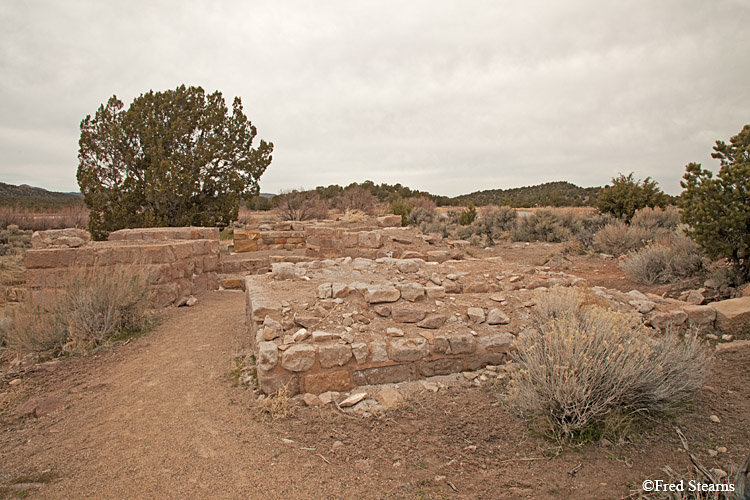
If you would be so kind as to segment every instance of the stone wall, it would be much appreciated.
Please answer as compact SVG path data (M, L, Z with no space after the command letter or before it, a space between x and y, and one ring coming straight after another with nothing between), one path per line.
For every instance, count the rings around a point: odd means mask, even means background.
M149 287L152 292L155 307L165 307L171 305L181 305L191 295L219 288L218 272L220 268L219 239L218 229L213 228L149 228L112 232L110 241L85 243L76 247L50 245L45 248L31 249L25 253L26 282L32 304L43 307L51 303L52 296L66 285L77 272L89 271L110 273L122 269L145 273ZM39 240L53 240L41 232Z

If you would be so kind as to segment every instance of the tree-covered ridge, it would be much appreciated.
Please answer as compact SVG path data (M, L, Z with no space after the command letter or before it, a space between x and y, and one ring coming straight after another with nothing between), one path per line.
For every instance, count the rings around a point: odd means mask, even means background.
M518 188L482 190L453 198L460 204L466 204L471 202L478 206L494 204L503 206L522 207L547 206L593 206L603 187L592 187L584 188L565 181L555 181L532 186L526 186Z
M56 209L72 207L83 207L83 199L81 195L76 193L64 193L49 191L41 188L24 185L19 186L0 182L0 206L9 206L22 209L56 210Z

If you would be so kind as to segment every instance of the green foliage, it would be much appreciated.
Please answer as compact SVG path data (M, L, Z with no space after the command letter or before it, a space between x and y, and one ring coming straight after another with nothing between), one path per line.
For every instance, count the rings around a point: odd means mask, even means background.
M510 231L514 226L517 217L516 212L510 207L504 206L496 209L489 210L481 214L472 224L473 234L485 239L488 245L493 245L502 238L506 238Z
M674 206L667 206L666 208L654 207L656 208L647 207L637 210L631 220L631 225L641 227L653 231L661 229L674 230L680 225L681 220L679 210Z
M558 181L538 185L507 189L493 189L480 191L456 197L455 199L458 203L465 204L471 201L479 206L494 204L503 206L520 207L554 206L558 207L567 206L589 206L593 204L602 188L598 187L582 188L568 182Z
M120 100L113 96L99 108L93 118L89 115L82 121L77 178L86 203L90 210L90 231L96 239L104 239L110 231L128 227L171 226L225 226L237 218L240 199L258 194L258 180L271 162L273 145L261 140L257 148L251 147L257 131L244 114L240 98L234 98L231 116L220 91L206 95L201 87L182 87L162 92L151 91L136 98L126 110Z
M609 213L619 218L630 221L636 210L646 207L665 207L669 198L662 192L657 183L648 177L642 181L634 179L632 172L626 176L622 174L612 180L612 186L606 186L597 199L597 206L602 213Z
M267 211L271 209L272 205L270 199L264 196L258 195L252 197L247 201L245 205L249 210L260 211Z
M52 211L64 208L83 208L84 204L82 196L76 193L67 193L53 192L40 188L23 185L17 186L0 182L0 206L11 206L20 209L24 209L44 211Z
M391 202L389 208L389 212L395 215L401 215L402 219L402 226L406 226L408 223L408 218L411 211L411 206L404 201L404 200L400 198Z
M650 230L639 226L626 224L620 220L615 221L602 227L593 237L592 242L593 248L599 252L619 256L644 247L657 236Z
M734 267L737 283L750 281L750 125L745 125L738 135L731 138L729 144L717 140L712 157L719 160L721 165L718 175L714 179L712 172L701 168L701 164L693 163L688 164L681 185L684 189L679 201L684 222L690 225L688 233L710 258L727 258Z
M473 223L477 216L477 212L475 207L473 203L469 203L468 207L460 214L458 221L460 225L464 226L468 226Z

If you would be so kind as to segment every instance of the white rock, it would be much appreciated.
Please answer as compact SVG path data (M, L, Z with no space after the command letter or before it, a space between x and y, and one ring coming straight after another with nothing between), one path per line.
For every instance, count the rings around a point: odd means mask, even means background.
M356 393L351 395L338 404L343 407L350 407L358 403L363 400L367 396L367 392Z

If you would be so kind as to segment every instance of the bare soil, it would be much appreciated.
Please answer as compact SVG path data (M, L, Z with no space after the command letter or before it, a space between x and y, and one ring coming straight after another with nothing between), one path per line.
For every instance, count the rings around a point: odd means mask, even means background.
M153 332L117 347L44 365L24 376L20 384L9 387L15 404L6 406L0 425L0 497L59 498L234 498L489 499L615 499L625 497L646 478L663 478L662 466L686 471L688 462L672 426L681 427L704 465L726 469L750 451L750 387L746 370L750 363L750 349L721 353L715 361L712 377L693 405L669 421L639 427L620 443L563 448L527 427L527 423L501 402L502 387L490 386L418 394L379 419L344 414L335 409L298 407L292 417L274 420L262 412L252 390L235 384L231 372L235 356L246 344L243 294L234 290L204 293L195 307L169 309ZM729 450L712 459L708 449L724 446ZM710 415L718 415L720 423L710 422Z

